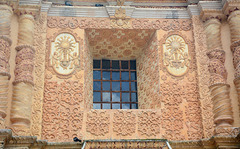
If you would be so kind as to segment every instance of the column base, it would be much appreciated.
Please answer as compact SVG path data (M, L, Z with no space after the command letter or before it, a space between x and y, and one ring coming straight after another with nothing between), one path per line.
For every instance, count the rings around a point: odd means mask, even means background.
M240 127L228 127L218 126L220 127L216 127L214 131L215 135L218 136L237 136L240 132Z

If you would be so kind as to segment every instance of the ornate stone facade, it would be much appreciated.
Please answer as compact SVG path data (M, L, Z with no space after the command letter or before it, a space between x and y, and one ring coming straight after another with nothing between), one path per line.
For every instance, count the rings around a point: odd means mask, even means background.
M235 86L239 95L239 15L239 2L233 0L213 1L188 1L183 0L175 1L157 1L135 0L131 1L121 0L96 0L92 1L84 0L75 0L68 2L61 0L52 2L39 0L29 1L0 0L0 62L0 128L10 128L11 130L4 129L0 131L1 148L60 148L170 148L169 144L173 148L208 148L239 147L239 108L233 91ZM128 60L136 60L138 109L93 109L93 59ZM229 55L230 48L233 55Z

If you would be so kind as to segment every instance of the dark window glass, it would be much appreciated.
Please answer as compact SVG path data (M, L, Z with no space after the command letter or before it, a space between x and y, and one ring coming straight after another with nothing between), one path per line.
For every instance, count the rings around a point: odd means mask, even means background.
M112 69L120 69L119 65L119 61L117 61L113 60L112 63Z
M93 102L101 102L101 92L93 92Z
M136 72L134 71L135 72L131 72L131 80L136 80L137 76L136 77Z
M130 109L130 104L127 104L123 103L122 105L122 109Z
M110 69L110 60L102 60L102 69Z
M122 93L122 102L130 102L130 94L128 93Z
M93 63L93 68L101 69L100 68L100 62L102 61L98 60L94 60Z
M110 71L103 71L102 74L102 75L103 78L101 79L106 80L110 80Z
M96 109L136 109L138 108L137 91L137 84L136 65L136 61L132 60L126 60L122 61L114 60L94 60L93 65L94 65L93 74L93 108Z
M112 105L112 109L120 109L120 104L113 103Z
M128 61L121 61L121 69L128 69Z
M122 82L122 91L129 91L129 82Z
M102 82L102 87L103 91L110 91L110 82Z
M130 69L132 70L136 70L136 61L132 61L131 59L130 64Z
M112 80L120 80L120 72L118 71L112 71Z
M112 82L112 91L120 91L120 82Z
M96 81L92 84L95 84L93 86L93 90L99 90L97 91L101 90L101 82L100 81Z
M129 71L122 71L121 74L121 80L129 80Z
M136 82L131 82L131 91L137 91L137 86Z
M101 71L93 71L93 79L96 80L101 80Z

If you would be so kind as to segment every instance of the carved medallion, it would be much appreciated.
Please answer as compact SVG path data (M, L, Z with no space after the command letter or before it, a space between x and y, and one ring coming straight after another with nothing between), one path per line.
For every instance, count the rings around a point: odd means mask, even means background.
M79 52L79 43L76 42L76 40L73 35L67 33L64 33L60 34L56 37L54 42L51 43L51 48L49 60L50 66L52 66L55 72L62 75L68 75L74 72L74 70L78 67L80 62L79 57L80 53Z
M177 35L170 35L166 40L164 45L163 43L163 62L166 67L167 71L171 74L175 76L180 76L184 75L187 71L190 64L190 58L189 53L188 46L185 41L181 36Z

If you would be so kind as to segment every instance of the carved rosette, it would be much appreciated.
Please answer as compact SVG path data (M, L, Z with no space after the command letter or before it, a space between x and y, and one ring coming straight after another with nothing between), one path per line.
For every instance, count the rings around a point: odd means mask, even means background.
M219 127L231 127L233 122L233 116L231 104L231 100L229 95L230 93L230 87L227 83L227 72L224 65L225 59L225 53L222 49L221 36L221 23L218 19L214 18L211 19L205 22L205 34L206 32L208 50L207 55L209 59L209 64L208 68L211 76L210 79L210 83L209 90L210 88L213 104L214 124L215 122L216 126L215 130Z

